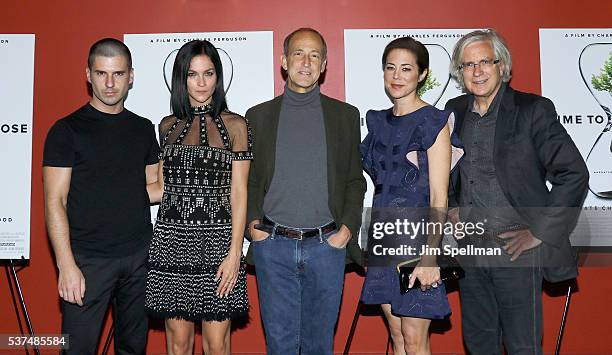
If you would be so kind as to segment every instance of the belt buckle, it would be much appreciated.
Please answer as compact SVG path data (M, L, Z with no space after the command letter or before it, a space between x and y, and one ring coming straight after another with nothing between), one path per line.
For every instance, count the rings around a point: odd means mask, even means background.
M301 240L303 239L303 231L299 229L286 228L286 235L292 239Z

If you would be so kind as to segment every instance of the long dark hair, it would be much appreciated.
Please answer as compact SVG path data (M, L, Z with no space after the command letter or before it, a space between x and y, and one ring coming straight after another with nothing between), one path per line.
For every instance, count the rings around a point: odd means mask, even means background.
M173 67L172 78L171 101L171 106L173 114L179 119L185 119L191 116L191 108L187 86L187 77L192 58L199 55L205 55L210 58L214 66L217 78L215 90L212 96L212 115L217 118L223 110L227 109L227 105L225 97L222 62L217 50L211 43L205 40L193 40L182 46L176 56Z

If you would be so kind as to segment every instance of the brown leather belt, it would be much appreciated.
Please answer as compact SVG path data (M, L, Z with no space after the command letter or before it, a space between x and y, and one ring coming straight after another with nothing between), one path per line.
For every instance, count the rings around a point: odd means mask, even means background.
M264 217L261 224L257 224L254 228L271 234L274 232L277 235L299 240L306 238L316 237L324 235L337 229L337 224L333 221L319 228L294 228L282 226L275 223L268 218Z

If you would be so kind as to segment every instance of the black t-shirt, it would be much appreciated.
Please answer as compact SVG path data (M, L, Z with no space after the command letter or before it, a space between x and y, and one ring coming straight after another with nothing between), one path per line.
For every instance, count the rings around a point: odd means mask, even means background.
M130 255L145 247L150 240L152 232L150 213L150 205L146 189L145 167L158 162L159 146L156 139L153 124L147 119L140 117L125 109L119 114L106 114L87 104L75 112L55 123L48 133L44 149L43 166L56 167L71 167L72 171L67 203L67 213L69 222L71 246L75 254L105 257L116 257Z

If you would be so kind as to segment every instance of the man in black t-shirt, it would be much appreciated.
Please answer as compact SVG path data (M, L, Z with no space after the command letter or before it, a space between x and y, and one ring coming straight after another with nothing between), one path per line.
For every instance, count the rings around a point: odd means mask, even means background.
M96 42L90 49L86 73L93 94L89 103L68 116L56 122L49 132L44 146L43 171L47 229L55 255L58 269L58 290L61 298L62 320L62 334L68 334L70 347L65 353L82 354L95 354L107 306L112 302L115 331L115 353L120 354L144 354L147 334L147 321L144 309L147 252L152 230L146 183L156 182L159 148L152 123L124 109L124 101L133 79L131 55L126 45L117 40L108 38Z

